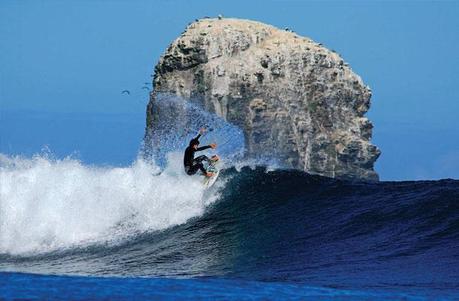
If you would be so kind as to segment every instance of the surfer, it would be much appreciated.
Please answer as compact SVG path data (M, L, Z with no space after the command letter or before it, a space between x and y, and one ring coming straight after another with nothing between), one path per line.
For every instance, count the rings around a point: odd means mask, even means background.
M188 175L192 175L196 174L199 169L205 176L209 177L213 176L213 172L209 172L204 168L203 161L217 161L219 156L213 156L209 159L208 157L204 155L194 158L194 154L198 151L202 151L210 148L214 149L218 146L214 143L212 143L206 146L198 147L200 142L199 143L199 138L205 133L206 129L202 128L197 136L191 140L188 147L186 148L184 156L184 165L185 171Z

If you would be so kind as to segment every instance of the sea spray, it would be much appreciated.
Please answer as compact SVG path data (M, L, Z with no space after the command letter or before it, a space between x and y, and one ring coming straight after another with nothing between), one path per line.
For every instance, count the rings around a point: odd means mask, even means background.
M202 145L214 142L219 146L216 151L223 160L222 161L228 163L233 163L240 160L243 156L245 151L245 146L244 135L241 129L213 113L208 112L197 103L192 100L186 100L177 96L165 94L159 94L156 99L156 111L152 113L155 123L155 128L147 135L151 135L150 144L143 147L143 152L145 156L149 160L155 161L163 169L166 165L167 154L174 152L182 152L187 147L190 140L197 135L201 128L206 128L207 132L200 140Z
M141 153L146 160L155 162L159 167L165 168L168 154L172 152L182 152L187 147L190 140L196 136L201 128L206 128L207 132L200 139L202 145L214 142L217 143L217 149L211 152L219 155L222 159L220 163L220 169L232 167L236 167L239 171L243 166L249 166L253 168L257 166L266 166L270 171L284 167L280 162L276 154L276 150L269 150L264 153L247 155L245 144L245 138L242 129L219 116L206 110L196 101L192 99L188 100L177 96L162 93L157 95L155 107L156 111L151 114L155 121L155 127L147 134L152 136L150 139L146 139L150 144L145 144Z
M169 164L160 174L158 167L139 159L130 166L120 168L87 166L72 158L59 159L51 159L47 156L35 156L31 158L12 157L0 154L0 254L25 255L46 252L98 243L117 243L130 236L148 231L155 231L186 222L189 218L200 215L204 212L206 206L215 199L216 195L205 193L200 177L189 177L185 175L179 165L181 154L173 153L168 155Z

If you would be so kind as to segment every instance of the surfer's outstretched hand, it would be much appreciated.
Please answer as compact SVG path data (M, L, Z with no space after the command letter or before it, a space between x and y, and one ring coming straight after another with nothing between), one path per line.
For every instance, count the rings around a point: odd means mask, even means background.
M217 144L215 143L211 143L210 146L212 149L216 149L217 148Z
M206 134L204 133L208 130L205 128L201 128L199 131L199 132L201 135Z

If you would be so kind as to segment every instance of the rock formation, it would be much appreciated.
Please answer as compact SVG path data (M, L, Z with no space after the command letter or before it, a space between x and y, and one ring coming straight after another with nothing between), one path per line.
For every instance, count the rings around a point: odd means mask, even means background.
M329 177L350 179L379 180L373 166L380 153L379 149L370 143L373 125L364 115L370 107L371 91L336 52L328 49L308 38L302 37L289 30L283 30L255 21L221 18L205 18L191 23L182 34L168 48L155 67L154 88L147 110L147 122L146 145L154 137L155 123L155 101L158 93L169 93L201 103L206 109L219 115L244 130L248 155L261 154L266 151L274 153L285 166Z

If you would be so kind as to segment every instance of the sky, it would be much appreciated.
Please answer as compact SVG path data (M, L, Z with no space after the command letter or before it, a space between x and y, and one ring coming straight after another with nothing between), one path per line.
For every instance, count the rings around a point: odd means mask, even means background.
M48 0L1 0L0 6L0 153L31 155L47 149L57 157L72 155L89 164L126 165L134 160L144 134L145 114L148 92L142 88L145 82L151 83L154 65L168 46L193 20L207 16L222 16L257 20L282 28L288 27L338 52L373 90L372 106L367 115L374 123L373 143L383 151L375 167L382 180L407 180L459 178L459 74L459 1L311 1L289 0L238 1L146 0L86 0L74 1ZM132 91L130 96L119 93L125 89Z

